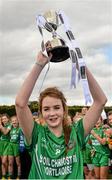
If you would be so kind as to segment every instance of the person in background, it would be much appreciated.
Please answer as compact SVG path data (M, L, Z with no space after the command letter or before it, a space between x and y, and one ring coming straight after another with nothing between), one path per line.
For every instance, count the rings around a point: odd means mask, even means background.
M94 179L95 178L94 169L94 165L92 164L91 155L91 145L90 134L87 134L89 135L85 138L85 142L82 153L83 153L84 167L84 171L85 179ZM86 114L89 109L89 108L84 106L81 111L81 117L84 118Z
M109 127L106 129L106 131L108 138L108 144L110 151L110 158L109 169L111 174L112 172L112 111L109 111L107 114L107 122Z
M9 178L12 178L10 179L14 178L14 160L15 160L17 167L17 178L19 179L21 176L21 165L20 156L19 147L20 131L18 120L16 115L14 116L13 116L9 119L11 119L12 128L10 132L10 143L9 148L8 163L8 174Z
M86 114L88 110L88 108L87 107L83 107L81 111L81 115L84 117Z
M31 164L31 159L27 149L25 148L24 139L24 135L21 129L20 133L19 148L20 154L21 168L21 179L28 179L28 175L30 170Z
M84 117L88 109L87 107L83 107L81 111L82 112L76 112L75 116L73 118L73 122L77 123L77 121Z
M1 144L0 142L1 147L1 151L2 167L2 177L3 179L7 178L8 158L9 153L8 149L9 150L10 134L10 133L12 126L10 123L10 120L8 115L6 114L2 114L1 119L0 129L1 133Z
M40 121L38 112L34 112L32 113L33 117L33 120L39 124L40 124Z
M34 111L33 116L34 121L43 126L46 124L44 119L38 115L40 114L36 112L35 113Z
M100 87L86 66L86 71L91 94L93 98L93 103L85 115L84 119L79 120L77 127L73 125L69 127L66 123L68 114L67 104L64 95L60 90L55 87L49 87L40 93L39 102L39 112L45 121L48 126L42 126L34 122L32 114L28 106L28 102L31 95L36 82L41 72L44 67L49 61L52 56L52 54L48 57L39 52L37 57L36 62L31 71L25 80L20 90L17 95L15 103L17 115L26 140L25 143L30 153L32 159L32 163L29 176L29 179L83 179L83 160L81 151L85 138L89 133L96 123L107 100L105 95ZM47 49L50 45L49 43L46 46Z
M94 170L96 178L97 179L108 179L108 173L109 169L108 164L109 166L109 161L110 151L107 144L107 135L105 133L103 128L103 124L102 117L100 117L95 126L92 130L91 133L90 138L92 142L92 150L93 148L92 155L92 163L94 166Z
M82 117L80 112L76 112L74 117L73 118L73 122L75 123L79 122L77 121L80 120Z
M84 145L82 153L83 153L84 167L84 171L85 179L95 179L94 166L92 163L92 159L91 155L92 149L92 143L90 139L90 134L86 137L85 141L85 145Z
M1 157L1 152L2 148L1 143L1 129L0 132L0 180L2 177L2 171L1 166L2 162ZM2 124L1 119L2 121L1 117L2 115L0 113L0 126Z
M38 117L38 112L34 112L32 113L34 121L37 119L38 119L39 115Z
M72 124L72 119L71 115L68 114L66 124L67 126L71 126Z
M93 179L94 175L93 170L93 165L90 164L92 164L91 161L91 140L89 138L90 134L88 134L88 135L85 139L85 143L83 149L82 149L84 168L84 173L85 179ZM88 108L87 107L83 107L81 110L80 116L82 117L80 118L84 118L88 110Z
M112 111L109 111L107 114L108 118L107 118L109 126L110 126L111 129L112 127Z

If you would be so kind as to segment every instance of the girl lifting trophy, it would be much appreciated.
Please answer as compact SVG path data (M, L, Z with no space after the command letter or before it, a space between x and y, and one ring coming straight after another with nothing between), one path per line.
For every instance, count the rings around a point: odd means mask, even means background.
M102 111L107 100L105 95L99 85L96 81L93 76L85 65L80 49L77 45L69 24L65 15L62 11L56 12L50 11L42 15L37 16L37 21L40 32L42 36L42 51L39 52L36 59L36 62L33 67L29 74L25 80L17 95L15 105L16 103L16 110L19 122L25 137L25 145L29 152L31 156L32 162L30 171L29 175L29 179L83 179L83 168L82 147L83 147L85 138L90 132L96 123ZM84 117L77 122L77 125L68 123L68 111L66 99L64 95L58 88L54 87L49 87L40 93L38 105L39 109L40 116L45 120L46 124L45 126L40 125L33 121L32 113L28 105L29 99L36 83L42 70L49 62L58 62L66 60L69 56L72 61L74 68L77 62L78 66L78 71L80 74L80 78L86 91L85 95L87 103L90 99L88 97L88 89L90 89L93 101L91 106ZM68 46L63 39L58 35L56 31L59 25L59 19L63 26L70 42ZM43 33L43 29L49 31L52 35L52 39L48 44L44 43ZM45 55L44 50L48 53Z

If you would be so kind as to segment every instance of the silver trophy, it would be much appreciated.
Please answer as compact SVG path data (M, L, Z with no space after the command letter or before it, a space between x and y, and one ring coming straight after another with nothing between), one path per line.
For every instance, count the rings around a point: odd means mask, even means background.
M77 83L81 78L84 93L85 99L85 104L90 103L92 102L89 88L88 84L88 80L86 75L86 71L85 62L81 51L79 47L72 31L72 29L69 23L69 21L67 17L63 11L61 10L57 11L59 12L52 11L54 10L50 10L48 11L42 15L39 15L37 18L38 27L43 39L41 45L43 53L46 49L46 51L49 57L50 52L53 55L51 60L49 61L54 62L60 62L65 60L69 58L69 56L72 62L71 84L72 85L70 86L75 88ZM68 42L66 42L57 32L57 28L62 24L66 35L68 39ZM49 42L45 43L44 42L44 38L42 30L43 28L52 34L52 38ZM45 45L48 43L48 46Z
M47 48L45 46L46 43L42 42L42 46L44 46L44 48L42 48L42 49L46 48L46 50L49 57L50 52L51 54L52 52L52 57L50 61L53 62L59 62L64 61L70 57L69 53L69 49L67 45L66 46L65 41L58 36L56 31L59 26L59 19L58 15L55 11L51 10L50 10L46 12L41 16L43 24L40 29L40 25L39 28L41 35L43 35L42 32L42 28L45 29L51 33L52 33L52 38L49 42L50 44L49 48Z

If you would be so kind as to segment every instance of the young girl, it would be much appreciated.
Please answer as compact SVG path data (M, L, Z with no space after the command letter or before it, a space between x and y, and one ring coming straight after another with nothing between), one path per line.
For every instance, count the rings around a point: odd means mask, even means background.
M1 153L2 148L1 147L1 129L0 132L0 180L2 176L1 163L2 165L1 159L1 155L2 151ZM0 116L0 126L2 124L1 119L1 113Z
M19 147L20 131L22 130L20 130L18 121L17 116L12 116L11 119L12 128L10 132L10 142L9 149L8 164L8 170L9 176L10 178L14 178L14 159L15 159L17 167L17 177L20 178L21 174L21 165L20 156Z
M7 114L3 114L1 117L0 129L1 133L1 138L0 136L1 140L0 144L1 148L0 146L1 151L1 155L2 167L2 178L6 178L7 176L8 159L9 151L8 153L9 148L10 134L9 134L12 127L9 121L9 116Z
M66 126L68 113L67 110L66 100L62 92L55 88L48 88L41 92L39 100L39 110L43 119L45 119L47 126L41 126L34 122L33 119L32 114L28 106L29 98L33 90L35 84L41 72L44 67L48 62L52 56L52 55L48 58L39 51L36 62L33 68L28 76L24 82L16 98L16 109L18 118L26 139L26 145L31 155L32 160L32 164L29 176L29 179L83 179L83 162L81 150L84 142L84 136L87 136L88 134L94 126L101 113L104 106L107 100L106 97L96 81L91 74L87 68L86 69L87 76L91 93L93 98L93 105L90 107L85 116L84 119L79 120L77 126L71 125Z
M92 158L92 162L94 166L94 168L96 179L108 179L109 163L109 159L110 151L107 144L107 137L105 133L104 132L103 126L102 117L100 117L95 126L96 127L92 129L91 133L90 138L92 142L92 148L94 149L94 153Z

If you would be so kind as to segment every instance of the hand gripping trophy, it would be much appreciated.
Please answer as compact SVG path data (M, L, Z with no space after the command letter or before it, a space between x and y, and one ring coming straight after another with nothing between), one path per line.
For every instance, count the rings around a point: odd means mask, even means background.
M85 98L85 104L90 103L91 103L91 98L88 83L86 75L85 64L84 59L82 55L81 51L75 39L70 26L69 21L66 15L61 10L57 12L52 10L49 10L42 15L38 15L36 18L37 23L39 30L40 33L42 37L42 42L41 44L42 52L49 56L49 53L52 53L52 57L50 61L56 63L64 61L69 58L72 60L72 68L71 83L71 87L76 87L76 75L79 82L80 78L81 80L84 94ZM51 33L52 37L52 38L50 41L50 47L48 48L45 47L43 32L43 28L44 29ZM65 41L63 37L60 36L57 32L57 28L62 25L63 26L65 33L67 36L68 41Z

